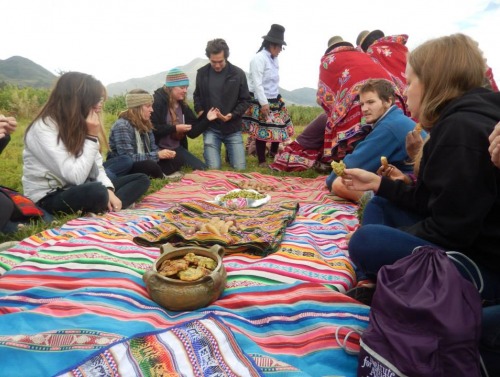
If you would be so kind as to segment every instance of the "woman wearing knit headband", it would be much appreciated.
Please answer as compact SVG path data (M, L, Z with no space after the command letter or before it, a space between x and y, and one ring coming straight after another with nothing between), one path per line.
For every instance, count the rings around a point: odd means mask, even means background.
M67 72L60 77L47 102L37 117L28 127L25 134L25 145L23 153L23 184L25 195L50 213L74 213L78 211L99 213L107 210L116 211L129 206L141 197L148 189L150 182L145 174L132 174L112 179L107 176L103 167L98 136L102 128L98 116L105 92L105 88L100 81L87 74L76 72Z
M154 134L158 147L174 150L176 153L175 161L182 166L186 166L196 170L207 170L207 165L188 151L188 145L187 136L191 138L196 138L205 131L210 121L203 115L198 119L186 102L187 92L189 84L188 76L179 68L173 68L167 72L165 84L162 87L157 89L154 94L153 112L151 119L154 126ZM209 111L208 115L212 120L215 119L217 114L213 111Z
M156 144L153 133L153 125L150 120L153 109L153 96L146 91L141 89L133 89L125 97L127 109L119 114L119 118L113 125L111 129L109 141L110 150L108 154L108 160L118 156L127 155L131 157L134 162L131 171L133 173L141 172L146 174L153 178L161 178L165 177L174 178L179 178L181 175L180 170L181 164L175 160L176 152L170 149L165 148L160 150Z

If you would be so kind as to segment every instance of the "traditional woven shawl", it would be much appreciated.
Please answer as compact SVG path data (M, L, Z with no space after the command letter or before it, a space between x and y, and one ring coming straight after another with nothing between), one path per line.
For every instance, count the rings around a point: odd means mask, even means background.
M405 74L408 50L406 43L408 39L407 35L402 34L402 35L389 36L378 39L365 51L390 74L392 79L398 87L400 96L402 96L406 87L406 79Z
M261 208L229 209L201 200L186 203L180 203L164 213L165 219L161 224L133 239L135 243L146 246L161 245L167 242L184 246L189 245L194 245L210 247L215 244L221 245L229 252L244 251L264 256L276 251L280 244L287 225L293 221L298 207L297 202L289 202L267 205ZM198 231L193 234L192 230L200 225L209 223L215 216L222 220L233 219L237 226L237 229L224 234L217 234L210 232Z

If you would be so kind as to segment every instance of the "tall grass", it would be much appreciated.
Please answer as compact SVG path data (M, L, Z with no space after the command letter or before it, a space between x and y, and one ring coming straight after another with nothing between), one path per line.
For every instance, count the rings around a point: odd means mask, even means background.
M44 89L18 88L11 86L4 86L0 92L0 114L17 116L18 126L16 132L11 135L11 141L0 156L0 184L22 192L22 153L24 145L24 134L27 127L43 105L48 97L49 91ZM311 121L323 110L318 107L310 107L293 105L288 108L296 131L294 137L300 134L307 124ZM103 122L107 134L121 111L125 109L125 101L124 96L115 96L107 100L104 106ZM257 157L247 155L247 167L245 172L258 172L278 176L295 176L312 178L319 175L313 170L302 172L288 173L271 171L270 169L258 167ZM0 234L0 242L11 240L20 240L55 224L43 224L39 222L33 222L13 235L6 235ZM195 139L189 139L189 151L203 161L203 138L199 137ZM168 183L168 179L153 179L147 194L157 191ZM56 217L56 223L62 224L81 213L68 216ZM232 170L227 163L223 162L222 170ZM107 151L103 151L104 157ZM185 172L190 171L185 168Z

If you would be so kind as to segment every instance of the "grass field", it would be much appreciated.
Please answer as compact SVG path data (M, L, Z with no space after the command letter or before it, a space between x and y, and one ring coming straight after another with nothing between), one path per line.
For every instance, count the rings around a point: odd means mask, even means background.
M4 186L12 188L22 192L22 184L21 182L23 162L22 157L24 132L31 120L31 118L18 118L18 126L16 131L12 136L11 141L0 156L0 184ZM14 234L8 235L0 234L0 242L23 239L48 228L62 224L70 219L83 215L80 213L76 213L72 215L56 217L55 224L46 224L36 221L22 228ZM319 108L304 108L293 106L290 113L294 122L295 133L294 138L301 133L305 126L319 114L322 110ZM312 178L317 177L318 173L313 170L309 170L304 172L290 173L277 172L266 168L259 168L256 157L252 156L247 156L247 168L244 172L258 172L278 176L296 176ZM189 150L203 161L203 138L199 137L195 139L189 139ZM163 187L169 181L165 179L153 179L147 194L157 191ZM118 116L109 112L104 114L104 123L107 133ZM232 170L228 164L223 163L222 170ZM295 112L295 118L299 119L299 122L295 122L294 117ZM185 172L190 171L186 169Z

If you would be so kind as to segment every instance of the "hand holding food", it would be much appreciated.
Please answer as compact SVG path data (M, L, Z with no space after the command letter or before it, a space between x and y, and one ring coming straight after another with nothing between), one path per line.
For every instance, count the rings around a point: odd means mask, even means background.
M158 152L158 157L161 159L172 159L176 156L176 152L172 150L164 149L163 149Z
M383 155L380 159L381 161L381 165L384 170L388 168L389 164L387 158L384 156Z
M422 128L418 122L413 131L408 132L406 139L406 150L410 161L414 161L421 149L423 144L423 139L421 135Z
M343 177L342 178L342 182L347 188L351 190L362 191L366 191L371 190L377 192L380 185L381 180L380 176L374 173L362 169L356 168L351 169L346 169Z
M342 159L338 162L334 161L332 161L331 166L333 170L334 173L339 177L343 177L346 166Z

